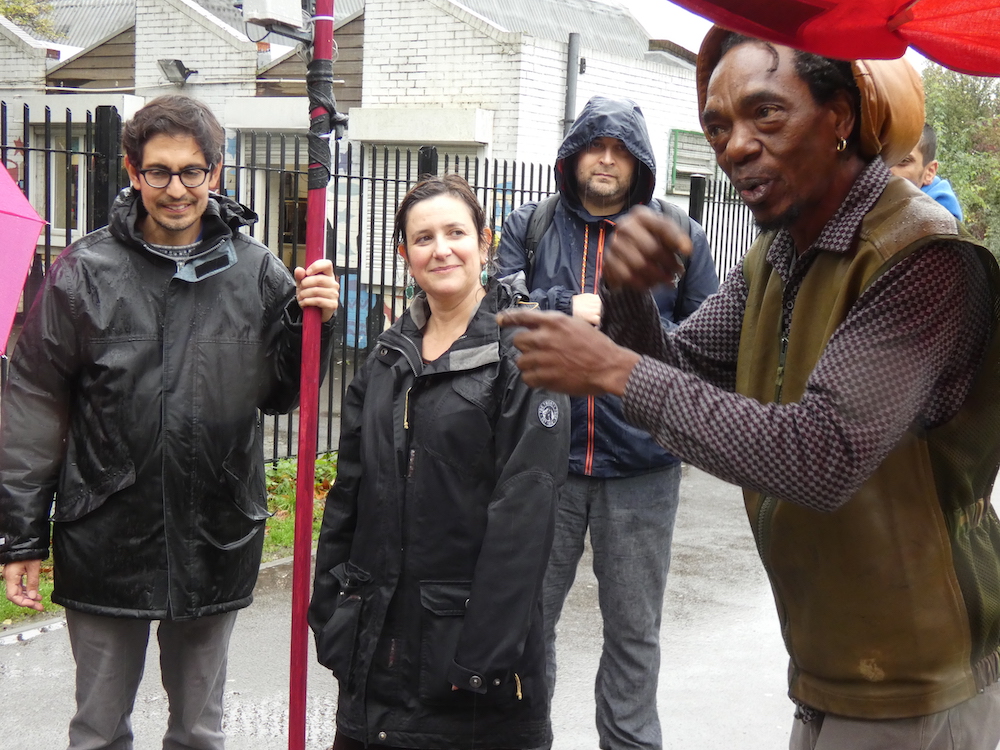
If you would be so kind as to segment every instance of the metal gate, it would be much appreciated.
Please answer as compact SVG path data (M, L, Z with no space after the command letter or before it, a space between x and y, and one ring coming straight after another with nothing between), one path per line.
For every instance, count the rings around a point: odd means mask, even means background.
M552 166L439 154L433 146L409 151L336 142L333 155L334 172L328 191L327 253L341 281L341 310L327 378L321 391L319 452L335 451L339 437L339 411L342 395L378 334L404 310L405 273L391 237L395 210L404 194L424 173L457 173L466 178L481 201L493 230L498 232L511 211L526 202L538 200L556 191ZM109 206L127 179L119 151L121 119L114 107L99 107L81 120L46 106L41 114L0 102L0 157L40 215L48 222L39 241L39 250L25 286L23 309L29 308L46 269L67 244L107 223ZM255 210L260 219L248 231L277 254L290 269L304 260L308 153L304 134L236 131L227 138L220 191ZM721 276L733 266L755 235L751 217L727 182L693 179L690 212L706 229ZM267 454L272 461L294 453L297 443L297 413L267 419ZM7 360L0 360L0 386L6 378Z

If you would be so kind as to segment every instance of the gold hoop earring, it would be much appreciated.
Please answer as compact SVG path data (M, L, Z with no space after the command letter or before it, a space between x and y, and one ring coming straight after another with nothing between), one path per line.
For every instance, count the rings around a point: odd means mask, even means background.
M840 138L837 143L836 148L837 152L843 152L846 150L848 143L846 139Z

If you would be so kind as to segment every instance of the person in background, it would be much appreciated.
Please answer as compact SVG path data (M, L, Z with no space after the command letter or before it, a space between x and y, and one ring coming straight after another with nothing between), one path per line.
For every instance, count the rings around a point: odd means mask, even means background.
M261 557L267 508L259 411L281 413L296 405L299 383L302 307L319 308L328 342L340 292L328 259L290 273L272 252L239 230L257 219L250 210L217 193L225 131L204 103L180 95L153 99L124 124L122 142L130 185L114 202L109 225L71 244L50 268L13 352L0 423L0 553L8 600L40 611L39 565L49 554L51 515L55 602L63 605L76 667L76 711L69 728L69 750L132 748L131 714L144 667L151 622L156 620L162 682L170 702L164 750L217 750L224 746L222 720L228 644L238 610L250 604ZM32 747L29 727L22 738L4 738L18 747Z
M391 748L526 750L550 741L549 700L545 679L541 584L552 540L556 494L565 477L569 435L568 399L526 387L516 366L511 332L498 328L496 313L527 301L527 292L489 275L491 238L482 207L462 177L449 175L421 180L402 200L395 219L395 238L414 281L407 289L410 307L374 344L373 352L350 385L343 402L337 478L327 498L316 556L314 591L308 615L320 659L340 682L334 749Z
M924 118L920 77L905 60L837 61L715 28L704 37L696 72L702 127L719 163L763 231L720 289L677 329L664 333L646 289L675 277L691 242L679 227L641 207L620 223L604 267L602 332L562 314L506 310L501 323L528 328L514 337L526 382L576 395L611 392L622 397L625 416L683 459L743 488L747 513L772 590L789 659L789 695L797 707L789 745L792 750L996 750L1000 734L1000 521L989 499L1000 456L1000 266L944 208L888 172L917 143Z
M556 626L576 575L589 528L603 624L603 650L595 681L596 721L601 749L662 748L656 697L660 658L660 625L681 476L680 460L662 449L645 431L626 423L617 396L572 398L572 434L568 480L559 494L555 539L545 579L545 623L549 687L554 693L556 680ZM524 272L531 297L541 309L558 311L599 326L602 314L597 288L605 250L611 243L617 223L633 205L646 205L686 223L694 249L678 286L662 285L651 291L665 329L674 328L719 287L705 232L675 206L654 198L655 164L641 108L629 100L595 96L585 105L559 149L555 166L558 193L539 204L528 203L514 211L505 221L498 251L501 274Z
M937 175L939 163L936 159L937 136L933 127L925 122L919 143L898 163L890 168L894 175L906 179L942 205L959 221L963 221L963 212L949 181Z

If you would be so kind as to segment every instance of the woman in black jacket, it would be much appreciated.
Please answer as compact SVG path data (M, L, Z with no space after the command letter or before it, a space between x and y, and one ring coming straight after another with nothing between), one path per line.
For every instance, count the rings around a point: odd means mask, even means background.
M317 552L315 584L308 620L316 635L318 659L333 671L340 684L335 750L367 747L512 750L538 747L550 741L548 693L545 683L540 587L552 538L556 492L566 473L569 432L567 399L526 387L518 374L510 334L496 326L496 312L527 298L486 273L492 237L477 199L463 179L451 175L419 182L401 202L394 225L400 251L420 289L402 317L381 336L344 398L337 480L328 497Z

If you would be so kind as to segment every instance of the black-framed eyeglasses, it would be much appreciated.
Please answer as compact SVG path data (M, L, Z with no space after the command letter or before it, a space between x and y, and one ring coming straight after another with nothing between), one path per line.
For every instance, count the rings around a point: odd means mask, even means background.
M211 166L207 168L197 167L190 167L177 172L156 168L138 170L149 187L157 189L167 188L174 176L178 176L183 186L190 188L202 187L212 170Z

